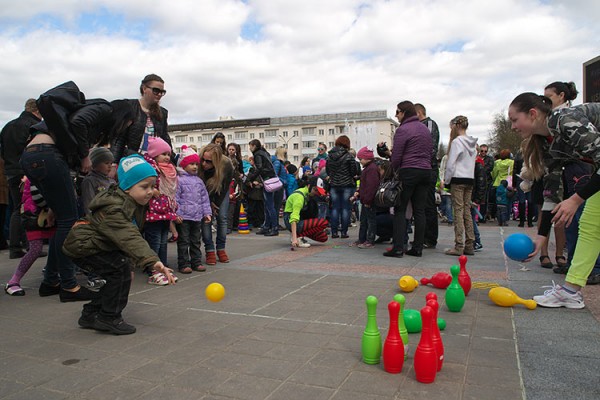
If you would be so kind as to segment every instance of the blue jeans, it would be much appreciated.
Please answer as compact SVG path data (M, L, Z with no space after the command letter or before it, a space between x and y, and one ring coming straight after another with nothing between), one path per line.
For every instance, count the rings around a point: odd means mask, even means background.
M475 243L477 244L481 244L480 236L480 232L479 232L477 220L476 221L477 212L476 208L472 207L471 208L471 213L473 221L474 234L475 238Z
M144 226L144 236L150 247L158 256L161 262L166 266L168 265L167 258L167 249L170 221L157 221L153 222L146 222Z
M449 223L453 223L453 218L452 207L451 196L449 195L443 195L442 194L441 199L440 209L443 215L447 218L448 222Z
M377 230L376 219L376 215L375 211L373 207L367 207L363 205L360 214L360 221L359 236L358 241L362 243L366 241L374 243L375 239L375 235Z
M229 209L229 196L226 196L220 205L216 217L217 224L216 229L216 250L224 250L226 246L227 224ZM212 222L208 223L202 222L202 239L204 242L206 252L211 251L215 251L215 244L212 235ZM215 217L213 214L213 220Z
M508 205L496 204L496 211L498 223L499 225L503 225L508 222L509 218L509 207Z
M341 234L346 236L350 222L351 214L350 212L352 205L349 199L355 192L355 187L330 187L330 194L332 206L331 211L331 218L330 223L332 234L337 234L341 218Z
M263 189L264 209L265 220L263 226L265 230L271 230L278 231L278 213L275 209L275 203L274 201L275 197L275 193L264 190Z
M284 192L283 188L273 193L274 197L274 205L276 226L278 229L279 225L279 214L281 207L283 203L283 198Z
M43 282L48 285L55 285L59 283L63 289L72 289L78 285L75 277L76 265L62 251L63 244L67 236L78 217L77 204L74 185L70 175L69 168L63 157L54 145L33 145L24 151L20 160L20 164L26 175L39 190L56 217L56 233L49 241L49 252L45 269Z

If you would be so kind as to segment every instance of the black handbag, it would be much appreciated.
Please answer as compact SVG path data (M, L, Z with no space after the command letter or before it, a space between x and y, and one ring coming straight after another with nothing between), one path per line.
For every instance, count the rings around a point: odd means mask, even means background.
M374 200L374 206L382 208L387 208L394 207L399 205L401 196L402 188L402 182L398 178L396 174L394 174L393 178L389 180L381 182L376 192Z

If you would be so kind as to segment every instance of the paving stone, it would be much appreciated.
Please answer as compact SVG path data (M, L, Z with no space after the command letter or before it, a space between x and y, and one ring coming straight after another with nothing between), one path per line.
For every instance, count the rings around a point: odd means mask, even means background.
M329 399L334 392L334 389L292 383L288 382L279 387L276 391L269 396L269 400L303 400L307 399L316 400L322 399L325 400Z
M405 378L405 374L398 374L394 375L385 373L378 373L374 368L372 373L355 371L352 371L348 377L341 386L339 390L349 391L353 391L370 394L392 397L397 393L400 388L404 386Z
M211 394L221 395L238 399L246 399L250 400L261 399L265 399L282 384L282 381L241 374L235 374L235 375L220 385L211 390Z

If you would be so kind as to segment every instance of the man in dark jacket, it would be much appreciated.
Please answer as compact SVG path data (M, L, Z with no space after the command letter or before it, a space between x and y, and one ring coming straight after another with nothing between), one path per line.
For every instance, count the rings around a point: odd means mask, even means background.
M489 153L489 149L487 144L483 144L479 146L479 156L483 159L487 185L486 192L486 196L483 200L481 204L481 214L485 217L479 222L484 223L486 222L486 216L490 214L493 210L491 208L495 201L495 194L492 186L493 180L491 174L494 167L494 158ZM491 203L490 207L487 206Z
M23 251L21 243L25 236L22 228L20 214L21 197L20 186L24 173L19 164L20 157L26 146L29 135L29 128L42 120L35 99L28 99L25 104L25 108L18 118L7 123L0 133L0 153L5 162L5 172L8 182L12 205L13 206L10 222L9 247L10 251L9 258L13 259L23 257L25 253Z
M437 206L435 202L436 185L439 173L437 157L439 142L439 129L437 123L426 115L426 109L421 103L416 103L415 108L419 121L426 126L431 133L433 148L432 146L431 162L432 166L430 183L427 195L427 202L425 206L425 215L427 228L425 232L425 239L423 247L432 249L436 247L438 238L438 221Z

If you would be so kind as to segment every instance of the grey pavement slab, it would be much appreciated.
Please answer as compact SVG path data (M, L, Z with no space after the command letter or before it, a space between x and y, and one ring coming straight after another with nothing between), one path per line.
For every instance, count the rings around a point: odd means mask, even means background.
M356 228L351 230L351 238L290 252L288 235L271 238L254 235L229 235L227 249L232 262L208 268L207 272L179 276L179 283L169 288L146 285L144 277L137 272L124 318L139 329L135 335L118 337L77 327L81 303L60 303L57 297L41 298L36 295L45 259L38 260L22 281L28 295L18 298L0 295L0 398L21 399L368 399L548 399L567 397L582 399L600 399L600 325L590 310L504 308L496 306L486 297L490 287L498 284L512 288L524 299L540 293L554 279L561 282L563 278L534 264L522 264L506 259L501 251L503 238L519 229L488 224L480 226L485 250L469 258L468 269L475 284L461 313L450 313L444 305L444 290L419 286L413 293L406 293L406 308L421 309L426 292L437 293L440 303L440 317L447 321L447 328L442 333L445 349L444 367L432 385L416 382L412 359L420 334L410 334L409 353L401 374L387 374L381 365L367 365L361 362L361 338L366 323L365 296L378 296L378 325L384 339L389 327L387 304L399 290L397 280L406 273L419 278L447 269L458 260L442 253L453 244L453 228L440 225L440 244L421 258L390 259L381 256L387 244L366 250L348 247L357 234ZM204 289L210 282L221 282L228 293L220 303L209 303L204 296ZM0 282L7 282L19 260L9 260L7 252L0 252ZM169 244L169 257L173 266L176 259L176 246ZM596 294L599 288L589 287L585 292Z

